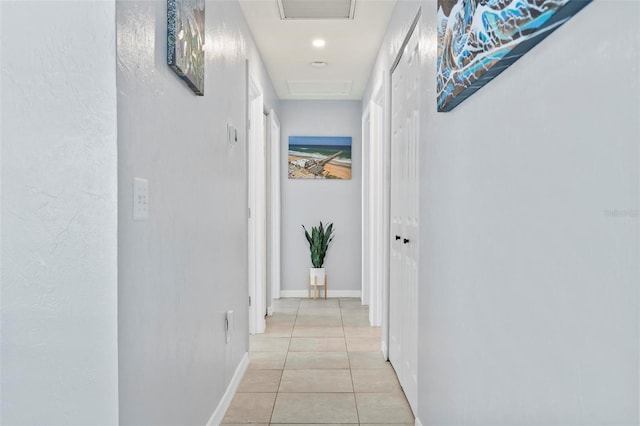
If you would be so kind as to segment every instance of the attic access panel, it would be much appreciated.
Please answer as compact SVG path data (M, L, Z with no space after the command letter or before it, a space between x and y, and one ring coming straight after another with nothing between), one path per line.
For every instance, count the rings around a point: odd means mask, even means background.
M353 19L355 10L355 6L356 0L277 0L280 13L281 19L286 20L309 19Z

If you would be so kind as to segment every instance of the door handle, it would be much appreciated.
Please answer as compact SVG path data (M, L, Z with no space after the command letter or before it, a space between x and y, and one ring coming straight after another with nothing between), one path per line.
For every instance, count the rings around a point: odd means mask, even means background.
M410 240L405 238L403 240L404 245L405 244L409 243Z
M395 240L400 240L401 238L401 236L397 235L395 235Z

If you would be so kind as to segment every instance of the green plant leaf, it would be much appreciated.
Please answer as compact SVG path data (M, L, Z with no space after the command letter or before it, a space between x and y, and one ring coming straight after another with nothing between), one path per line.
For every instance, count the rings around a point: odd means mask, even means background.
M302 226L305 232L305 236L311 248L312 242L312 240L310 235L306 228L305 228L303 224Z
M329 244L333 239L332 232L333 234L333 223L328 224L326 228L321 221L319 227L313 226L310 235L306 228L303 224L302 226L305 232L305 237L309 243L311 259L314 268L320 268L323 266Z

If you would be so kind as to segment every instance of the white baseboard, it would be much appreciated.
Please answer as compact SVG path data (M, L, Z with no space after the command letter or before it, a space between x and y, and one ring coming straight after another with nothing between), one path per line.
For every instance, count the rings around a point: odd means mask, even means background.
M328 298L361 298L361 290L328 290ZM308 292L305 288L305 290L280 290L280 298L308 298Z
M206 426L219 426L221 423L229 407L239 385L249 365L249 357L248 352L245 353L238 366L221 400L209 420Z
M382 341L381 348L383 355L385 360L388 360L388 350L387 345L385 341Z
M415 420L415 426L422 426L422 424L420 420L418 420L420 419L416 417Z
M270 305L267 309L267 314L268 316L272 316L273 314L273 307L271 306Z

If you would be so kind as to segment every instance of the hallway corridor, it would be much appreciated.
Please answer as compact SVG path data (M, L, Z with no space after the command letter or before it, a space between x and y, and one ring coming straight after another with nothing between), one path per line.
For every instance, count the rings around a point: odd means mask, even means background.
M250 336L250 365L223 420L223 424L283 425L310 424L413 425L414 418L390 363L384 361L380 350L381 328L368 326L368 308L361 305L359 299L282 299L274 301L274 315L267 318L266 334Z

